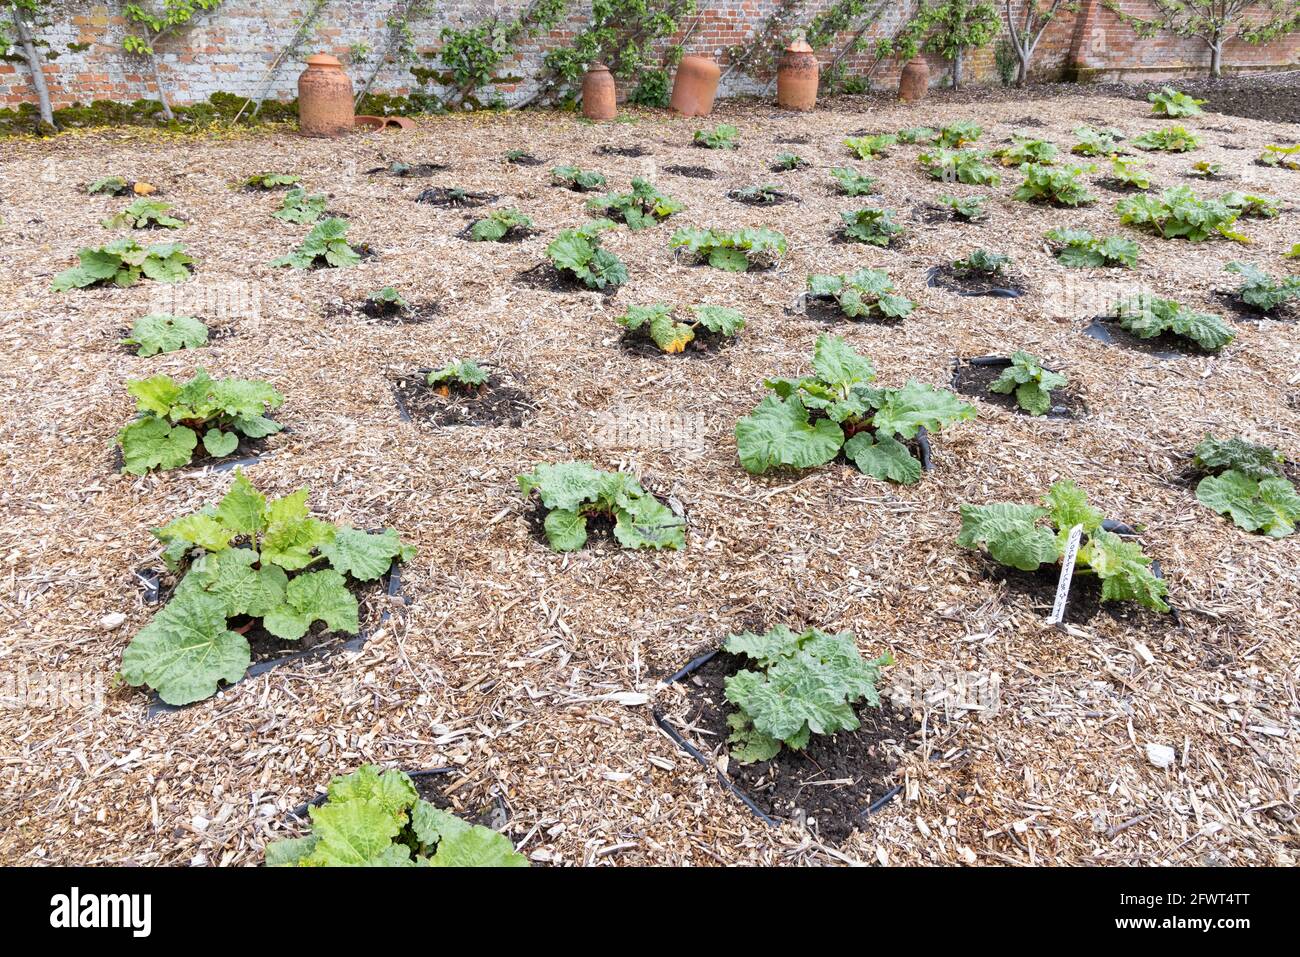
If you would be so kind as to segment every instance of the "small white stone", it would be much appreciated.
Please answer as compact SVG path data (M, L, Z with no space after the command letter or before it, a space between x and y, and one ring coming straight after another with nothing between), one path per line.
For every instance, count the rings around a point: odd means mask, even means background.
M1148 742L1145 746L1147 757L1151 764L1160 769L1167 769L1175 763L1177 755L1175 749L1167 745Z
M105 631L113 631L122 625L126 619L126 614L119 612L113 612L103 617L100 621L101 628Z

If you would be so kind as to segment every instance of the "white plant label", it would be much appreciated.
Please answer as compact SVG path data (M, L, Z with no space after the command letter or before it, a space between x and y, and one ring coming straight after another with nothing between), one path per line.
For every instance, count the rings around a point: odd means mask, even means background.
M1046 623L1050 625L1060 624L1064 618L1078 550L1080 546L1083 529L1082 524L1077 524L1070 530L1065 549L1052 612Z

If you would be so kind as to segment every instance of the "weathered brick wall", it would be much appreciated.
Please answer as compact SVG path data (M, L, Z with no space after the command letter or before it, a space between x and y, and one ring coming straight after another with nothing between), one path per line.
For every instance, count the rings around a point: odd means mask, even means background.
M188 32L159 44L162 69L174 103L200 101L219 91L251 96L263 88L270 66L291 39L310 1L284 3L271 0L227 0L217 12L199 17ZM52 0L50 23L39 32L48 45L47 78L56 106L101 99L129 100L156 95L146 62L121 52L126 27L118 3ZM1142 41L1098 0L1082 0L1077 13L1064 13L1054 21L1041 41L1034 63L1034 75L1052 78L1075 72L1084 78L1136 78L1204 71L1209 52L1201 42L1168 36ZM726 50L746 43L778 5L779 0L699 0L700 13L684 30L688 52L716 56L726 69ZM331 52L347 61L353 44L383 45L387 15L398 6L397 0L329 0L303 52ZM523 78L518 82L501 84L497 90L509 103L530 96L546 50L567 43L581 27L590 3L574 0L568 20L551 34L526 44L499 72ZM442 26L476 23L497 9L507 13L522 5L521 0L443 0L433 17L412 25L420 52L436 52ZM1295 34L1261 47L1231 42L1224 51L1225 68L1293 67L1300 58L1300 37ZM12 56L0 64L0 106L11 106L32 99L25 63ZM875 87L896 83L898 63L875 64L870 51L844 57L847 75L863 75L875 65L871 80ZM886 0L880 17L864 35L869 42L892 33L908 16L916 0ZM722 94L761 92L772 79L760 71L734 70L726 78ZM373 88L381 92L409 93L416 85L407 67L387 66ZM972 82L997 82L991 46L968 57L967 79ZM302 62L297 58L284 64L272 81L271 96L291 99ZM803 23L833 0L802 0L793 16ZM821 55L828 63L853 36L844 35ZM1147 14L1146 0L1122 0L1126 9ZM943 77L945 64L930 55L933 76ZM365 64L351 65L354 83L368 72Z

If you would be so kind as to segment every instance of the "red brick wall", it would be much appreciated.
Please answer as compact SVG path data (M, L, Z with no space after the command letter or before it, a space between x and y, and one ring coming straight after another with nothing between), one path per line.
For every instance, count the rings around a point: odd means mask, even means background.
M260 88L269 65L287 43L308 3L265 0L227 0L217 12L199 17L191 31L161 44L162 66L174 103L198 101L219 90L248 96ZM1079 13L1063 13L1049 27L1037 50L1033 69L1036 77L1055 78L1075 70L1085 79L1152 77L1205 70L1209 52L1200 42L1167 35L1142 41L1098 0L1082 0ZM99 99L129 100L156 95L146 64L120 50L125 27L117 3L51 0L52 19L39 33L48 43L47 78L56 106ZM686 30L688 52L717 56L726 67L726 49L746 43L776 7L778 0L699 0L700 13ZM353 42L382 46L385 18L398 0L330 0L314 36L303 47L303 54L325 50L345 58ZM524 81L499 88L506 100L529 95L544 51L567 42L582 25L589 4L572 0L570 20L550 35L525 46L500 72L523 75ZM521 1L443 0L432 19L412 25L421 51L435 51L443 25L475 23L498 6L512 11ZM1295 34L1261 47L1231 42L1224 51L1225 68L1285 68L1300 60L1300 37ZM13 106L32 99L26 64L12 55L0 64L0 106ZM891 33L913 9L915 0L887 0L881 17L865 35L869 42ZM992 46L968 56L968 82L997 82ZM729 75L722 94L762 91L771 77L736 71ZM408 93L414 82L408 71L391 67L381 73L376 91ZM271 95L292 98L300 59L279 71ZM846 57L847 75L864 75L875 59L869 51ZM833 0L803 0L795 12L796 23L804 23ZM871 78L874 86L896 83L898 63L881 63ZM1148 0L1123 0L1126 10L1149 14ZM820 54L827 63L852 34L846 34ZM928 55L937 82L946 75L946 64ZM364 74L364 68L352 68L354 79Z

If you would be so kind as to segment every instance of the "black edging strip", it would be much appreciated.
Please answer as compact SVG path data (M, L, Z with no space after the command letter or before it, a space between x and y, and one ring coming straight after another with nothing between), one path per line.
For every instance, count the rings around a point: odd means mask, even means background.
M730 779L706 756L683 737L669 722L661 711L655 709L652 713L656 725L668 735L678 746L705 768L714 771L720 784L734 795L757 817L766 824L773 827L779 827L780 823L764 812L748 794ZM721 649L716 649L696 657L672 675L662 681L665 685L676 683L693 673L720 653ZM864 818L869 817L887 805L901 790L901 785L896 785L888 790L871 804L860 816Z
M386 607L382 612L374 630L363 629L355 636L340 645L331 645L326 648L310 648L277 658L251 664L240 681L220 686L217 691L224 690L250 678L257 677L285 664L311 657L326 657L345 651L356 651L361 649L375 631L382 627L392 616ZM189 705L176 706L165 703L154 690L146 715L146 719L154 718L160 714L177 712L201 702L193 702ZM396 559L390 564L388 585L386 595L391 598L399 597L401 587L400 562ZM144 576L138 571L137 576L144 580Z

